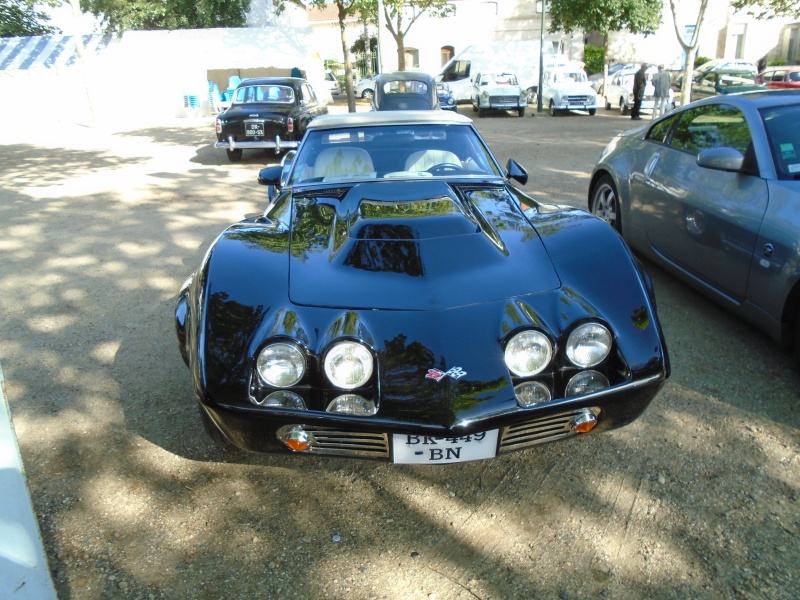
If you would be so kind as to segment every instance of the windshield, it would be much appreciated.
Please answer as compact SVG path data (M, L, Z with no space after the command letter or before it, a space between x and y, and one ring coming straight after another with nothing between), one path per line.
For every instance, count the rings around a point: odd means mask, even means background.
M295 99L293 88L281 85L245 85L237 88L234 95L233 102L238 104L243 103L266 103L293 104Z
M778 179L789 179L800 180L800 104L796 105L784 106L761 110L761 115L766 128L776 168Z
M501 176L501 171L484 144L471 127L462 125L429 124L411 124L386 126L367 126L309 132L293 162L288 185L307 184L322 182L343 182L368 179L412 179L442 177L472 177Z

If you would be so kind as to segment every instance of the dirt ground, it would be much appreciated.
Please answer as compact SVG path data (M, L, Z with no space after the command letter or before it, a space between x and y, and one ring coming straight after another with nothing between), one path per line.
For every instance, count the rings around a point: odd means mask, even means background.
M674 375L640 420L617 431L542 446L491 460L444 467L398 466L355 460L227 453L215 449L203 431L174 335L172 308L180 283L198 266L207 246L226 225L264 207L264 189L255 184L257 169L275 158L253 151L235 165L213 146L213 119L195 118L134 127L86 126L61 121L50 136L10 124L0 147L0 356L13 418L56 589L62 599L444 599L733 598L795 599L800 585L800 378L792 358L763 336L651 266ZM475 121L502 163L513 156L532 173L525 190L538 199L584 206L589 173L605 143L631 121L601 108L597 115L489 117Z

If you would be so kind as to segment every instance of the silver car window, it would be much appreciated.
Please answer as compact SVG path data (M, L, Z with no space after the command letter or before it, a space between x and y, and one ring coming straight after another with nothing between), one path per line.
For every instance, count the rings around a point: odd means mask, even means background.
M800 179L800 105L796 104L761 110L761 114L765 125L777 173L780 179Z
M747 151L751 141L750 131L743 113L734 106L726 104L710 104L683 111L680 115L680 119L671 138L670 145L674 148L695 154L705 149L721 147L732 147L743 153Z

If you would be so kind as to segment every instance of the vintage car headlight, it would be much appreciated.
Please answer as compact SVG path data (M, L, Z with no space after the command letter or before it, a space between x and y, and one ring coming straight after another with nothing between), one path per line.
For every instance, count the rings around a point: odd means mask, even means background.
M565 390L565 397L572 397L584 395L609 387L609 381L603 374L593 370L579 372L569 380Z
M487 99L489 98L489 92L485 90L484 89L481 93L482 98Z
M504 355L505 362L510 371L519 376L526 377L536 375L546 368L552 358L553 350L549 339L543 333L533 330L526 330L515 335L507 344Z
M612 344L612 337L607 328L598 323L585 323L574 330L569 336L566 346L566 353L568 358L574 365L584 368L592 367L602 362L609 354Z
M253 400L254 403L264 407L279 408L294 410L307 410L305 403L301 396L293 392L286 390L280 390L270 394L260 402Z
M550 401L552 397L549 388L543 383L536 381L529 381L516 385L514 389L518 405L524 408L533 406Z
M277 342L264 347L258 355L256 366L259 375L264 382L275 387L289 387L298 383L305 373L306 363L304 354L296 345L288 342Z
M349 415L354 416L371 416L377 413L377 408L374 402L355 394L344 394L334 399L328 406L326 411L332 413Z
M373 369L373 358L371 352L362 344L352 341L343 341L333 345L326 355L324 361L324 372L334 386L345 389L353 389L365 385L372 375Z

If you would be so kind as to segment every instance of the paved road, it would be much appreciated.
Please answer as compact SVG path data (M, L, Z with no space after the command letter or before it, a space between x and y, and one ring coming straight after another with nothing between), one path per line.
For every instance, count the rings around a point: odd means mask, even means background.
M201 259L208 244L225 225L263 206L263 191L253 180L266 157L254 153L235 166L211 146L213 126L207 118L117 132L61 124L46 142L13 127L0 148L0 353L10 406L57 591L61 598L350 598L471 599L544 598L794 598L799 581L800 483L798 408L800 381L792 360L764 337L653 267L660 313L673 359L673 378L639 421L619 431L541 447L489 461L444 468L391 466L363 461L223 454L210 447L190 398L189 379L173 340L171 309L179 285ZM584 206L589 172L607 140L631 121L603 109L596 115L490 117L475 120L502 162L513 156L530 170L527 191L538 200Z

